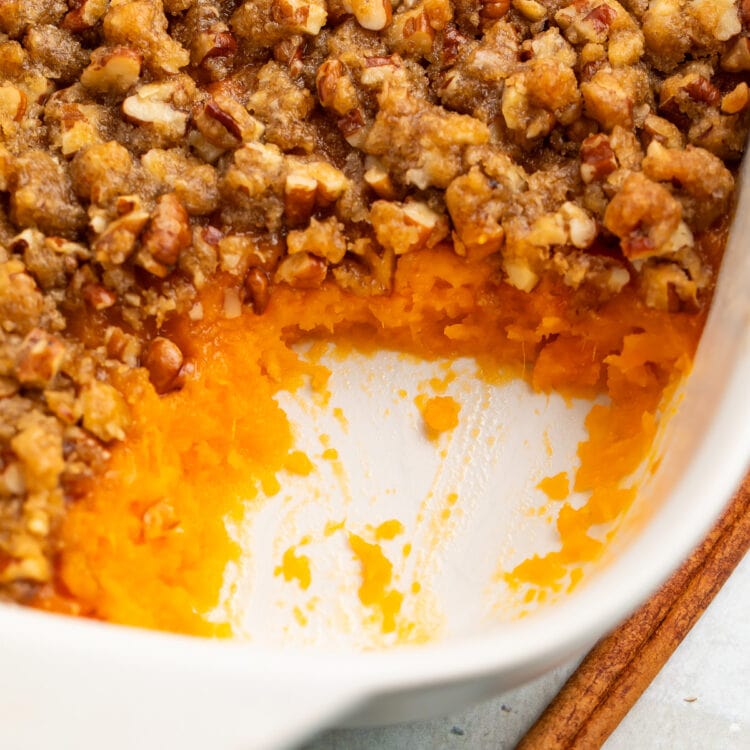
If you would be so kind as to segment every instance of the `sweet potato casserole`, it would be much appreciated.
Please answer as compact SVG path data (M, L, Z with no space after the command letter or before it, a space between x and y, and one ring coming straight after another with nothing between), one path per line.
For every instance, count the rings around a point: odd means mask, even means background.
M289 425L273 394L311 380L324 388L325 371L298 356L288 345L310 335L369 342L429 357L471 355L494 367L524 367L534 389L610 395L590 416L575 489L593 492L585 522L567 505L557 520L563 547L552 562L563 566L594 553L587 527L611 519L628 501L619 483L645 455L663 390L689 366L710 299L733 201L734 177L750 124L750 2L734 0L164 0L0 0L0 597L116 621L191 632L218 632L201 617L215 602L225 564L236 552L223 520L257 490L273 495L278 472L310 470L294 449ZM514 572L526 583L539 579L539 559Z

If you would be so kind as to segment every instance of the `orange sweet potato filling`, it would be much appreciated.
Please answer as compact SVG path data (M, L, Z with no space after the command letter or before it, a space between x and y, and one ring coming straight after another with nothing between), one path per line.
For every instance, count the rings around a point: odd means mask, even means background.
M509 370L527 375L533 389L570 394L609 392L611 405L594 407L588 418L589 439L580 446L581 466L575 477L575 490L594 490L591 499L580 511L564 504L557 522L562 544L558 552L528 560L506 575L512 586L559 586L570 566L596 557L602 545L587 535L589 527L616 518L632 499L632 491L618 489L618 482L642 461L654 437L656 410L665 387L688 368L704 322L704 313L668 313L647 309L627 290L602 306L585 305L566 288L546 279L530 294L496 282L492 259L464 260L445 247L401 257L391 296L355 296L328 282L314 291L277 287L267 311L259 317L249 311L234 319L224 318L220 283L203 295L203 321L173 321L171 331L195 364L195 372L181 391L158 397L141 371L124 384L135 418L128 439L114 450L107 471L93 483L84 497L71 506L64 528L56 594L40 599L39 606L77 612L115 622L194 634L227 635L228 625L212 623L205 615L218 605L225 565L241 552L227 530L227 518L239 518L248 497L277 492L294 448L290 424L273 397L280 390L297 388L309 378L319 387L325 384L326 370L303 360L289 345L307 336L322 337L365 347L386 347L426 357L472 355L489 377ZM443 404L433 406L436 430L453 419ZM363 588L370 604L380 589L364 581ZM354 539L354 554L364 555L363 543Z

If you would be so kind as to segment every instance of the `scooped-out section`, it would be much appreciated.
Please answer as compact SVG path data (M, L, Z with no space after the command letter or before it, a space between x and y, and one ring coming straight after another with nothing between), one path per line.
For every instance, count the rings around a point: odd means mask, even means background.
M617 522L636 494L630 477L647 456L658 425L661 396L688 370L704 319L703 313L655 311L625 294L595 307L583 307L573 293L549 280L527 295L497 280L491 260L463 260L446 248L402 257L390 296L359 297L330 284L315 290L278 289L263 316L226 307L227 292L213 287L204 294L200 320L170 320L170 336L179 342L193 368L181 391L159 397L139 370L123 386L134 416L129 435L65 518L56 589L38 598L37 606L129 624L181 632L364 648L426 641L525 614L575 588L608 544L599 532ZM568 483L568 497L556 486Z
M312 459L312 472L285 476L280 493L265 501L249 503L246 518L234 529L243 550L231 603L240 634L262 643L361 648L414 643L476 631L496 621L517 617L529 605L496 575L499 566L509 571L531 554L553 550L560 542L553 522L557 505L537 485L544 477L577 468L577 446L586 436L584 422L592 402L536 393L520 378L492 384L477 377L477 364L471 359L430 362L393 352L352 353L337 359L333 345L321 360L331 367L328 402L317 404L307 391L281 395L280 402L294 427L295 445ZM458 425L434 437L415 399L436 397L434 392L460 406Z

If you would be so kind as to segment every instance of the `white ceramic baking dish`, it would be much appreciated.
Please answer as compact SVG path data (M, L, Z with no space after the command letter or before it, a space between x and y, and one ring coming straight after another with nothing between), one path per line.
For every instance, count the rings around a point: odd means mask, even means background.
M226 750L289 747L326 725L399 721L451 711L526 681L580 653L642 600L678 565L717 517L747 468L750 448L750 193L741 195L712 310L694 366L675 415L667 421L656 448L661 458L657 471L643 480L638 497L604 559L575 592L520 619L493 597L492 566L549 544L535 529L527 511L535 480L570 462L587 406L536 396L516 382L488 390L459 377L468 433L457 432L443 461L439 451L392 417L392 372L415 383L425 374L416 363L386 355L365 365L355 359L334 390L347 415L350 432L339 435L350 486L339 498L309 503L311 488L299 486L290 501L255 506L240 534L252 554L241 572L234 604L250 640L214 641L167 635L47 615L10 606L0 606L0 748L165 748ZM398 516L431 551L422 561L439 617L434 640L422 646L384 648L366 627L356 627L356 606L343 607L352 616L327 629L297 630L287 625L295 597L272 570L274 555L321 518L345 511L350 522L364 524ZM352 561L331 564L330 549L320 548L313 560L315 586L334 603L353 599ZM458 487L463 515L440 538L429 540L418 518L441 511L429 503L452 483ZM327 426L310 410L299 414L301 443ZM322 478L315 492L319 500L335 477ZM541 437L545 430L554 446L551 457ZM390 469L390 483L378 483L384 470ZM293 416L299 407L292 398L286 405ZM364 450L367 466L355 472ZM497 433L497 442L475 438Z

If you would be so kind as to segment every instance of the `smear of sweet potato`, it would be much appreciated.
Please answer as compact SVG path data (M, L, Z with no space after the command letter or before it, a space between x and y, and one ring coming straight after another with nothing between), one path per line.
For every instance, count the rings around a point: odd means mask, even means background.
M299 359L289 344L308 336L331 338L368 347L388 347L427 357L475 355L489 377L502 368L528 373L535 390L574 393L610 392L613 405L594 407L587 422L590 438L579 448L582 465L575 479L576 489L595 489L591 501L581 511L564 506L557 523L561 536L560 552L527 561L509 575L514 584L557 585L569 565L592 557L600 544L586 534L590 526L615 517L632 499L616 485L644 457L652 439L657 403L666 384L689 363L703 324L702 314L647 311L629 290L604 305L592 308L564 287L547 279L529 295L497 282L498 270L494 257L470 263L445 247L401 257L391 296L363 297L348 294L332 283L312 291L278 287L265 314L223 318L220 289L203 295L204 319L200 323L174 322L173 328L197 370L182 391L159 398L139 372L126 384L135 422L126 442L114 448L107 471L92 484L86 497L71 506L62 536L57 605L46 601L49 608L66 608L72 596L83 613L117 622L188 633L221 634L227 626L211 624L204 615L218 604L224 566L240 553L224 522L242 513L243 503L260 489L272 494L283 480L282 469L295 465L290 425L273 398L279 390L297 388L307 376L323 384L326 372ZM370 599L378 594L372 586L366 590Z
M422 394L414 400L422 414L427 434L432 439L438 437L441 433L449 431L458 425L461 405L451 396L435 396L430 398Z

